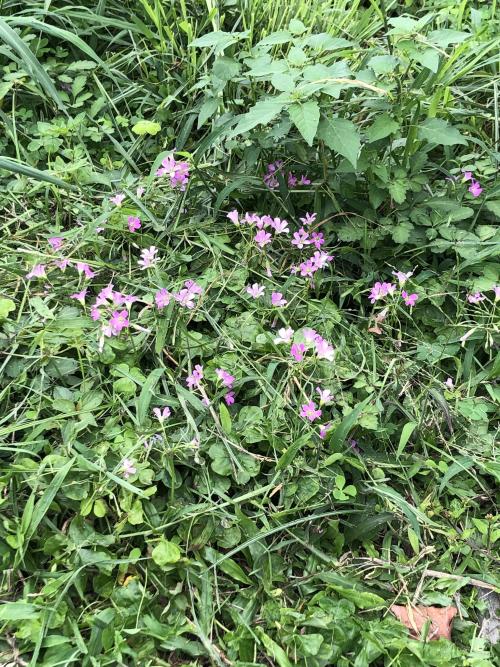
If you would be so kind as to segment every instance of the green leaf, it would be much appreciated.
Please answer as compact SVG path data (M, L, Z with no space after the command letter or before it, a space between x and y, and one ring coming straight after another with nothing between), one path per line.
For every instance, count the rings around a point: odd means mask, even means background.
M371 397L369 395L365 400L358 404L342 421L331 433L328 438L331 449L339 449L344 442L348 434L357 422L359 416L367 404L371 401Z
M0 320L8 319L9 315L11 311L15 310L15 302L10 299L6 298L0 298Z
M244 571L238 563L230 558L226 558L219 563L219 569L229 576L236 580L249 585L253 583L251 579L246 575Z
M232 429L232 425L231 416L226 406L222 402L219 406L219 412L221 424L222 428L226 434L230 434Z
M22 62L23 66L33 79L47 94L55 103L59 110L67 114L65 105L62 100L50 77L35 56L28 46L22 39L4 20L0 18L0 42L5 43L18 55Z
M235 136L249 131L259 125L268 123L276 117L282 110L284 106L284 100L276 99L266 99L256 103L248 112L241 117L236 127L231 134Z
M404 221L394 227L392 231L392 237L395 243L401 244L405 243L409 240L411 232L414 228L412 224L406 221ZM405 199L397 201L395 197L395 201L398 203L402 203ZM389 186L392 195L393 192Z
M149 407L153 394L156 385L164 373L164 369L160 368L155 368L149 375L142 387L137 406L137 417L139 425L143 424L148 413Z
M276 663L281 667L292 667L292 664L284 650L259 627L255 625L254 630L264 646L267 654L271 659L271 664Z
M212 116L214 115L218 108L219 104L219 100L216 98L207 98L203 103L200 109L198 117L198 129Z
M244 35L244 33L234 32L233 33L220 31L215 31L202 36L192 41L189 45L191 47L214 47L218 50L223 50L233 43L237 42L240 37Z
M327 119L325 118L320 121L318 135L326 144L330 149L338 153L344 157L356 168L361 144L360 134L358 128L349 120L342 118L337 118Z
M309 146L313 146L312 145L318 126L320 114L318 103L314 100L310 100L302 104L294 104L289 107L288 110L291 119Z
M179 561L181 557L181 553L179 548L176 544L165 539L163 537L152 551L151 555L155 563L161 567L175 563Z
M387 114L385 113L377 117L374 123L370 127L367 132L367 138L370 143L386 137L396 132L399 129L400 125Z
M215 60L213 67L213 72L216 77L222 81L229 81L238 75L240 70L240 65L235 59L223 56Z
M453 127L443 119L433 118L428 118L422 123L418 129L418 137L431 143L440 145L449 146L458 144L467 145L467 139L461 135L457 128Z
M294 77L287 73L277 73L272 76L271 81L272 85L278 90L284 92L290 92L294 90L296 86L296 82Z
M291 33L295 35L299 35L303 34L306 30L307 29L303 22L297 19L292 19L289 24L288 28Z
M372 68L376 75L381 75L393 73L400 61L395 57L390 55L373 56L368 62L368 66Z
M26 620L36 618L39 614L40 610L35 605L22 602L4 602L0 608L0 621L9 621Z
M399 458L411 436L413 432L418 425L416 422L409 422L404 425L401 433L396 455Z
M20 174L35 180L48 182L66 189L76 190L76 187L67 183L49 173L49 172L40 170L31 166L8 157L0 156L0 170L6 170L11 172Z
M139 136L143 136L147 134L154 136L161 130L161 125L156 122L144 120L140 120L132 127L132 131Z
M373 593L359 590L355 588L346 588L336 585L330 585L330 587L342 597L354 603L359 609L368 609L383 606L386 604L383 598Z

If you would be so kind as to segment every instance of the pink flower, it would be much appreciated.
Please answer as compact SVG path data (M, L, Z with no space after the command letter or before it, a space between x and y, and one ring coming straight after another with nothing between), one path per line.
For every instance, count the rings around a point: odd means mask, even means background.
M197 364L191 374L186 379L186 383L188 387L192 389L194 387L199 388L199 387L204 376L203 373L203 366L198 364Z
M312 232L310 241L319 251L321 247L325 242L324 235L320 232Z
M319 387L316 387L316 390L319 396L320 404L321 405L330 402L333 398L331 391L327 389L323 390Z
M99 320L101 316L101 312L97 307L96 305L92 305L90 311L90 315L92 320L95 321Z
M469 303L474 304L480 303L482 301L486 298L481 292L476 292L475 294L471 294L467 296L467 299Z
M247 286L246 291L253 299L256 299L264 295L265 287L256 283L255 283L251 286Z
M302 330L302 334L307 344L315 343L315 342L318 337L317 331L311 328L305 328Z
M454 382L452 378L448 377L444 384L449 390L453 390L454 388Z
M278 292L273 292L271 295L271 302L273 306L277 307L281 307L286 305L288 301L284 299L282 293Z
M226 217L232 222L236 225L239 225L239 215L236 209L228 213Z
M400 271L394 272L396 271L392 271L392 274L397 277L400 286L403 286L405 283L413 274L411 271L406 273Z
M306 418L312 422L321 417L322 412L321 409L316 409L316 405L313 401L309 401L309 402L301 406L300 416Z
M324 440L330 428L330 423L325 423L327 424L320 425L319 433L319 437Z
M500 300L500 285L496 285L492 288L495 294L495 302L499 300Z
M297 232L294 232L293 236L292 245L295 245L298 249L302 249L306 245L310 244L309 238L309 234L304 228L300 228Z
M130 459L126 458L124 458L122 462L123 478L127 479L132 475L136 474L137 470L135 466L134 465L134 461Z
M169 175L172 188L178 188L182 191L184 191L188 182L189 176L189 164L186 162L178 162L170 155L162 160L162 167L157 170L156 175L159 176Z
M393 284L376 282L372 288L368 298L373 305L377 300L378 300L394 292L397 287Z
M129 327L128 310L123 310L121 311L113 311L111 317L109 321L109 325L114 335L116 335L123 329Z
M58 250L62 247L63 243L63 238L61 237L52 237L48 239L48 242L52 249L57 251Z
M321 269L323 268L334 259L334 256L329 255L327 252L319 251L315 251L311 259L317 269Z
M297 185L298 181L298 179L293 173L289 172L288 174L287 181L289 187L294 187Z
M264 248L263 247L271 242L271 235L269 232L265 232L262 228L256 234L254 238L255 241L260 248Z
M235 379L235 377L233 376L225 370L218 367L215 371L218 377L222 382L225 387L231 388L234 383Z
M24 276L28 279L37 278L43 278L47 277L45 272L46 266L42 264L36 264L31 270L31 271Z
M403 290L401 294L401 295L404 300L406 306L413 307L418 299L418 295L415 293L409 294L405 291Z
M64 272L67 267L70 263L69 259L63 258L65 259L59 260L55 260L54 263L57 268Z
M83 306L85 303L85 298L88 290L89 289L85 288L79 292L70 295L70 298L73 299L78 300Z
M282 220L279 218L274 218L274 219L271 225L277 235L278 234L286 233L288 234L290 230L289 231L288 223L286 220Z
M280 328L278 331L278 336L274 340L274 344L290 343L294 334L294 330L291 328Z
M141 254L141 259L137 262L143 271L144 270L153 267L159 259L157 256L158 249L154 246L152 246L148 249L142 249Z
M141 228L141 222L139 218L135 216L128 216L127 220L128 224L128 228L130 232L134 232Z
M203 288L194 281L190 279L187 279L184 284L187 289L194 295L201 295L203 292Z
M141 186L138 186L136 190L136 194L137 198L141 198L145 191L145 188Z
M169 305L172 298L172 294L165 288L161 288L160 290L156 292L155 297L155 301L158 309L161 309Z
M235 403L235 393L234 391L230 391L225 394L224 399L227 405L229 406Z
M300 274L303 277L311 277L318 269L318 267L314 261L309 259L299 264Z
M153 408L153 413L157 419L160 423L161 424L171 415L171 411L169 407L167 406L162 409L157 407Z
M473 180L473 175L471 171L463 171L463 178L464 182L466 182L470 180Z
M89 279L93 278L96 274L90 267L87 263L81 262L77 262L76 267L78 272L80 273L84 273L85 277Z
M306 346L302 343L295 343L291 345L290 353L294 358L297 362L299 362L303 360L305 351L306 351Z
M125 198L125 194L117 193L115 196L110 198L110 200L115 206L120 207Z
M311 180L306 176L302 174L299 183L299 185L309 185L311 184Z
M305 216L300 218L300 220L303 224L304 225L309 225L316 221L317 214L315 213L309 214L311 213L306 213Z
M479 197L483 190L480 185L478 181L472 180L472 184L469 186L468 191L475 197Z
M260 223L261 219L257 214L248 212L246 213L245 214L245 222L250 225Z
M329 361L333 361L334 355L334 347L325 340L320 336L318 336L315 341L315 349L318 359L325 359Z

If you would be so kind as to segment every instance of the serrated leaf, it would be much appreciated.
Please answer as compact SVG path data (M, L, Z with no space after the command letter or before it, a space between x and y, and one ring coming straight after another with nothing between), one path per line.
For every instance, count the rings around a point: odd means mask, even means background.
M288 109L289 114L293 122L309 146L312 146L313 141L317 131L320 114L318 103L314 100L310 100L302 104L293 104Z
M358 128L349 120L342 118L333 118L331 119L322 119L319 125L318 131L318 135L326 144L331 149L344 157L356 168L359 153L361 145L361 141Z
M418 129L418 137L432 143L440 145L449 146L458 144L467 145L467 140L460 133L457 128L453 127L443 119L433 118L428 118L422 123Z
M376 118L374 122L367 131L367 137L369 142L373 142L389 136L398 130L400 126L396 121L391 118L388 114L384 113Z
M285 73L277 73L272 76L271 81L272 85L278 90L284 92L290 92L294 90L296 85L295 78L289 74Z

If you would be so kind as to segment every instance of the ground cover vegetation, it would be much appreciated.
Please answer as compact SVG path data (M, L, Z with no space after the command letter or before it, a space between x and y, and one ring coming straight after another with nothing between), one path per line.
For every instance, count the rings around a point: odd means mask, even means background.
M0 661L2 665L162 666L193 665L341 667L487 666L500 664L495 637L500 533L498 506L499 311L499 14L496 1L265 0L80 0L4 0L0 4L0 201L2 230L0 264L0 560L2 567ZM451 635L424 618L417 631L411 615L426 606L455 614ZM394 603L409 614L405 624L389 610Z

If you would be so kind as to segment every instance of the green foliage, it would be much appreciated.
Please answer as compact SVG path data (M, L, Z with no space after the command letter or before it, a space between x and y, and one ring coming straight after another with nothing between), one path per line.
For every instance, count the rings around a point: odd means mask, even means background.
M7 0L2 6L0 104L1 255L0 264L0 458L0 561L3 569L0 652L4 664L160 667L174 665L346 667L423 665L484 667L499 664L498 650L481 630L486 611L479 584L498 590L498 509L499 301L492 287L499 285L498 84L498 20L496 3L327 1L180 3L141 0L75 3ZM392 603L459 607L451 640L418 641L387 611ZM325 236L320 250L335 257L308 279L297 269L317 248L290 244L306 212L317 214L306 230ZM244 213L287 220L290 228L259 249ZM117 296L116 309L131 321L115 336L104 333L113 309L101 303L99 320L91 306L107 287ZM289 326L306 353L297 362L279 335ZM188 182L172 186L172 160L190 165ZM308 338L312 327L333 349L321 358ZM148 269L138 265L141 251L156 247L159 259ZM393 292L369 302L375 282L395 283ZM182 291L190 279L199 287L190 306L181 306ZM300 415L310 400L323 413L314 421ZM198 365L204 368L200 389L185 383ZM156 299L162 287L177 295L160 308ZM265 286L264 296L253 299L246 288L255 283ZM465 172L481 183L483 191L475 196ZM231 398L219 370L233 377ZM288 303L273 306L271 292L280 293ZM419 298L407 306L402 290ZM332 393L321 403L317 387Z

